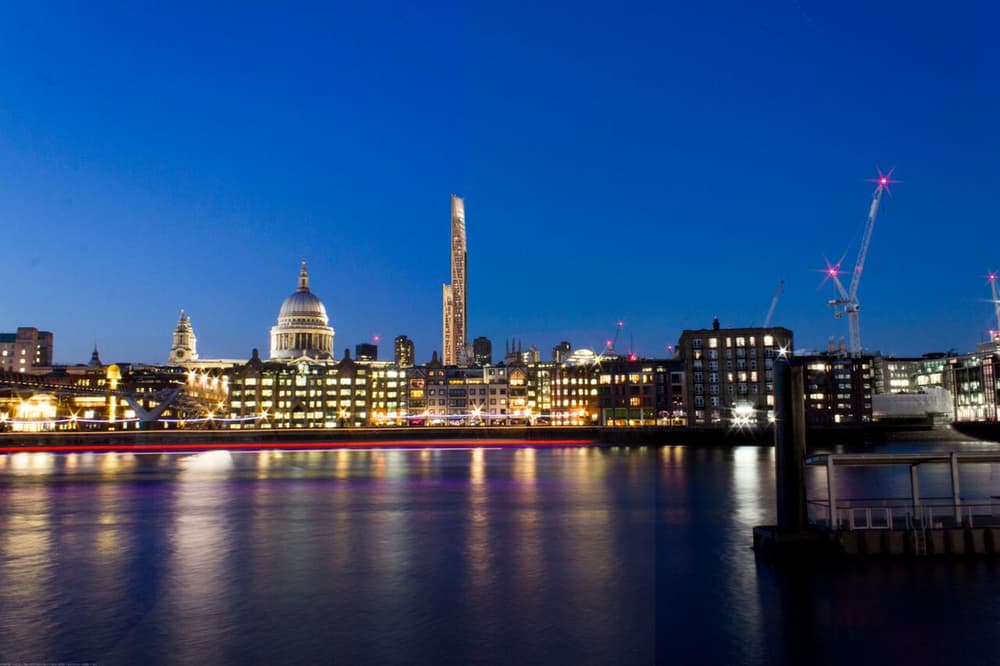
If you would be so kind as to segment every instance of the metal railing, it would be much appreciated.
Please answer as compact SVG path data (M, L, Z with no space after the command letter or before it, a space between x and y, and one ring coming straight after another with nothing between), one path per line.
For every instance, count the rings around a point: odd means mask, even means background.
M824 500L808 500L807 505L808 522L812 526L824 529L853 530L887 530L892 529L915 530L938 529L962 527L1000 527L1000 505L991 498L979 501L963 502L957 505L949 498L921 498L921 503L917 507L901 498L890 498L838 500L831 520L830 504Z

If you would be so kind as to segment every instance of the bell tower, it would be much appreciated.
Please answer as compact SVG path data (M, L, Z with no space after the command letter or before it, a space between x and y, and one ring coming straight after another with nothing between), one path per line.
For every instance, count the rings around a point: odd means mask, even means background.
M173 334L173 340L168 359L168 365L181 365L186 362L197 360L198 356L196 348L196 338L189 318L182 308L179 319Z

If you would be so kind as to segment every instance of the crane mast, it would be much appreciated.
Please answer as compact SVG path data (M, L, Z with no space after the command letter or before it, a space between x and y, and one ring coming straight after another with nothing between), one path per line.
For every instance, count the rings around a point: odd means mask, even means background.
M775 291L773 296L763 324L764 329L765 328L769 327L779 299L783 291L784 280L778 282L779 283Z
M997 274L991 272L988 276L991 286L992 297L997 323L997 330L990 332L992 333L991 337L993 342L1000 342L1000 297L998 297L997 278L998 278Z
M602 355L607 356L617 356L616 347L621 331L624 325L623 321L619 320L616 325L616 328L613 340L609 338L606 342L605 349Z
M876 183L863 237L855 264L849 288L845 288L838 275L837 266L830 269L829 274L837 289L839 298L828 301L828 305L833 307L835 317L840 318L845 314L848 318L850 346L848 351L852 357L859 357L862 352L859 316L860 305L857 296L861 277L870 245L873 231L883 193L888 191L889 184L899 182L891 179L893 169L884 175L880 170L878 178L868 181Z

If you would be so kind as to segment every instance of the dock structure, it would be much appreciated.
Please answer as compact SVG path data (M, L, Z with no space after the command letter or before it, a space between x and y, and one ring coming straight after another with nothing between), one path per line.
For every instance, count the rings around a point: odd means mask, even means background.
M805 527L801 531L789 533L769 527L754 528L754 545L758 553L771 557L798 560L814 556L842 558L868 557L913 558L935 557L1000 556L1000 497L963 495L962 473L969 465L1000 464L1000 450L987 451L948 451L917 453L832 453L807 456L805 466L824 469L826 485L825 497L807 499ZM838 497L838 478L852 470L872 467L895 468L908 470L910 493L905 496ZM937 465L947 469L947 495L929 495L921 492L918 469Z
M946 451L915 453L833 453L805 456L801 368L790 368L786 361L774 363L777 525L753 527L754 550L762 557L804 565L817 558L838 558L855 556L908 557L987 555L1000 556L1000 506L992 496L974 497L962 494L962 465L1000 463L1000 451ZM838 475L849 469L875 466L902 468L909 470L909 497L837 497ZM948 466L950 481L947 497L921 494L918 471L923 466ZM826 474L826 498L808 498L805 467L822 467Z
M1000 555L1000 506L992 496L976 497L963 496L961 478L963 465L1000 463L1000 451L948 452L920 453L855 453L813 455L806 459L806 465L825 469L827 492L826 499L808 499L807 522L810 531L828 533L843 555L907 555L911 556L978 555ZM909 497L838 498L837 472L874 466L908 468L910 491ZM921 493L918 472L921 466L947 466L950 480L949 494L945 496L926 496Z

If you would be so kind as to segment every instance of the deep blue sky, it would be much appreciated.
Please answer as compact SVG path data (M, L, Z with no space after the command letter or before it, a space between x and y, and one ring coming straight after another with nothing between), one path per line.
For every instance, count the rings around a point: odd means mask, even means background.
M624 319L623 344L644 355L661 355L686 327L761 324L779 279L786 282L774 322L794 329L797 347L824 347L829 335L847 336L846 320L835 320L825 303L834 293L820 273L825 258L853 263L868 209L875 166L897 166L898 184L879 219L860 292L864 346L899 355L973 347L993 321L984 274L1000 265L997 234L1000 157L999 12L995 3L831 2L793 0L768 3L456 3L429 9L419 3L339 2L326 9L241 3L206 11L202 3L138 9L131 3L5 3L0 9L0 223L5 269L0 288L0 332L31 324L55 332L57 361L84 362L96 340L105 360L164 361L180 307L192 316L202 357L246 357L253 346L265 351L280 303L295 287L300 256L309 259L313 288L327 306L339 351L378 334L386 341L403 332L415 340L419 361L440 347L441 284L449 279L449 194L465 195L468 223L470 336L487 335L501 351L506 336L548 349L563 338L578 346L599 346Z

